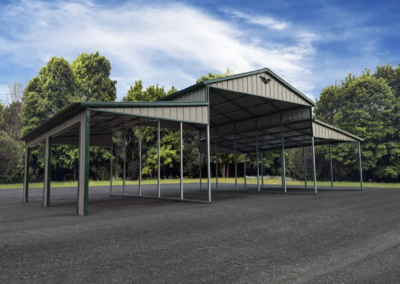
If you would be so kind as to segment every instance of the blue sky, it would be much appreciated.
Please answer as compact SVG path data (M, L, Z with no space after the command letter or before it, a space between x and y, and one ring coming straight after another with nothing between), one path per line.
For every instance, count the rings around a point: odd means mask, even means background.
M0 100L5 101L9 83L20 79L25 85L52 56L67 58L71 62L82 52L90 53L98 51L112 62L112 78L117 80L118 100L121 100L135 80L141 78L145 86L159 84L168 88L173 85L181 89L193 84L197 78L210 72L221 73L228 67L237 73L268 67L311 98L316 98L324 87L341 80L349 73L359 75L366 67L374 70L376 66L388 63L397 66L400 62L400 1L228 1L208 0L186 1L0 1Z

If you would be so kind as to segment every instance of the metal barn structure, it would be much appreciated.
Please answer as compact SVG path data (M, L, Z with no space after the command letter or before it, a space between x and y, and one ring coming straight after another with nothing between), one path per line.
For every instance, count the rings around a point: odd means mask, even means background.
M232 153L236 154L257 153L257 190L260 191L259 170L259 153L279 149L282 159L282 192L287 192L285 173L284 149L312 146L314 192L317 193L315 155L314 146L319 145L330 145L345 142L358 143L360 168L360 178L362 190L361 152L360 147L361 138L313 118L312 109L315 103L267 68L250 72L202 82L189 87L155 102L78 102L72 104L55 115L44 123L21 138L25 143L25 171L23 197L23 202L28 202L29 161L29 149L39 143L45 142L45 174L43 200L44 208L50 205L50 160L52 145L70 145L79 146L78 210L78 214L84 216L88 215L89 169L89 147L103 147L112 148L112 136L114 132L121 131L134 127L139 127L139 173L142 169L141 158L141 126L158 127L158 153L160 153L160 127L180 130L182 147L182 130L200 131L200 152L207 154L207 179L208 203L212 202L210 153ZM194 201L184 199L183 184L183 159L181 150L180 179L180 201ZM160 174L160 155L158 155L158 173L157 196L161 199ZM237 191L237 165L235 160L235 188ZM139 179L139 197L143 197L141 190L141 173ZM333 188L332 159L331 161L331 182ZM125 191L125 161L124 163L124 187ZM111 179L110 191L113 189Z

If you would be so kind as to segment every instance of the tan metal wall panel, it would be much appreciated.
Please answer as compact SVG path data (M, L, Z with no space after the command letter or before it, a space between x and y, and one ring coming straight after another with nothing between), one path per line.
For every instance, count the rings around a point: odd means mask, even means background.
M305 100L301 97L296 94L290 89L285 86L279 82L270 77L265 75L261 75L271 79L271 82L266 85L263 83L259 77L260 75L253 75L249 76L211 84L212 87L221 88L234 91L252 94L266 97L274 99L286 101L309 106L310 104Z
M30 147L40 142L45 140L46 138L54 135L76 124L80 122L84 116L84 112L81 112L70 118L58 124L49 130L33 139L29 141L25 141L27 147Z
M346 141L358 141L350 137L339 132L324 126L316 123L313 123L313 129L314 137L329 139L341 140Z
M198 101L206 101L205 89L204 85L203 87L199 88L184 94L177 97L171 99L171 101L177 101L188 102L193 101L191 102Z

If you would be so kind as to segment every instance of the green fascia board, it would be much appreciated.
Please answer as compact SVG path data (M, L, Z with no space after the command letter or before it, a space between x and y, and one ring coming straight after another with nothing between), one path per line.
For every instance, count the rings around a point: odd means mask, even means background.
M159 99L158 101L168 101L183 94L187 93L200 87L205 85L204 82L200 82L196 84L195 84L184 89L175 93L169 95L165 97Z
M156 101L152 102L76 102L71 104L37 127L26 134L19 139L23 141L28 141L45 132L51 129L55 125L59 123L68 118L73 116L87 108L95 109L98 108L114 108L137 107L172 107L195 106L208 106L208 102L165 102Z
M363 139L355 135L341 129L333 126L320 120L314 118L313 121L313 123L319 124L326 127L330 129L338 132L342 134L350 137L354 139L359 141L363 141Z

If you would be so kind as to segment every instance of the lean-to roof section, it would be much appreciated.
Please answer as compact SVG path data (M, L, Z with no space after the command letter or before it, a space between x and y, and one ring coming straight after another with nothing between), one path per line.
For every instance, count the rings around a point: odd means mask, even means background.
M363 139L357 136L338 128L316 119L314 119L313 122L313 133L314 137L319 138L321 138L329 140L348 141L363 141Z

